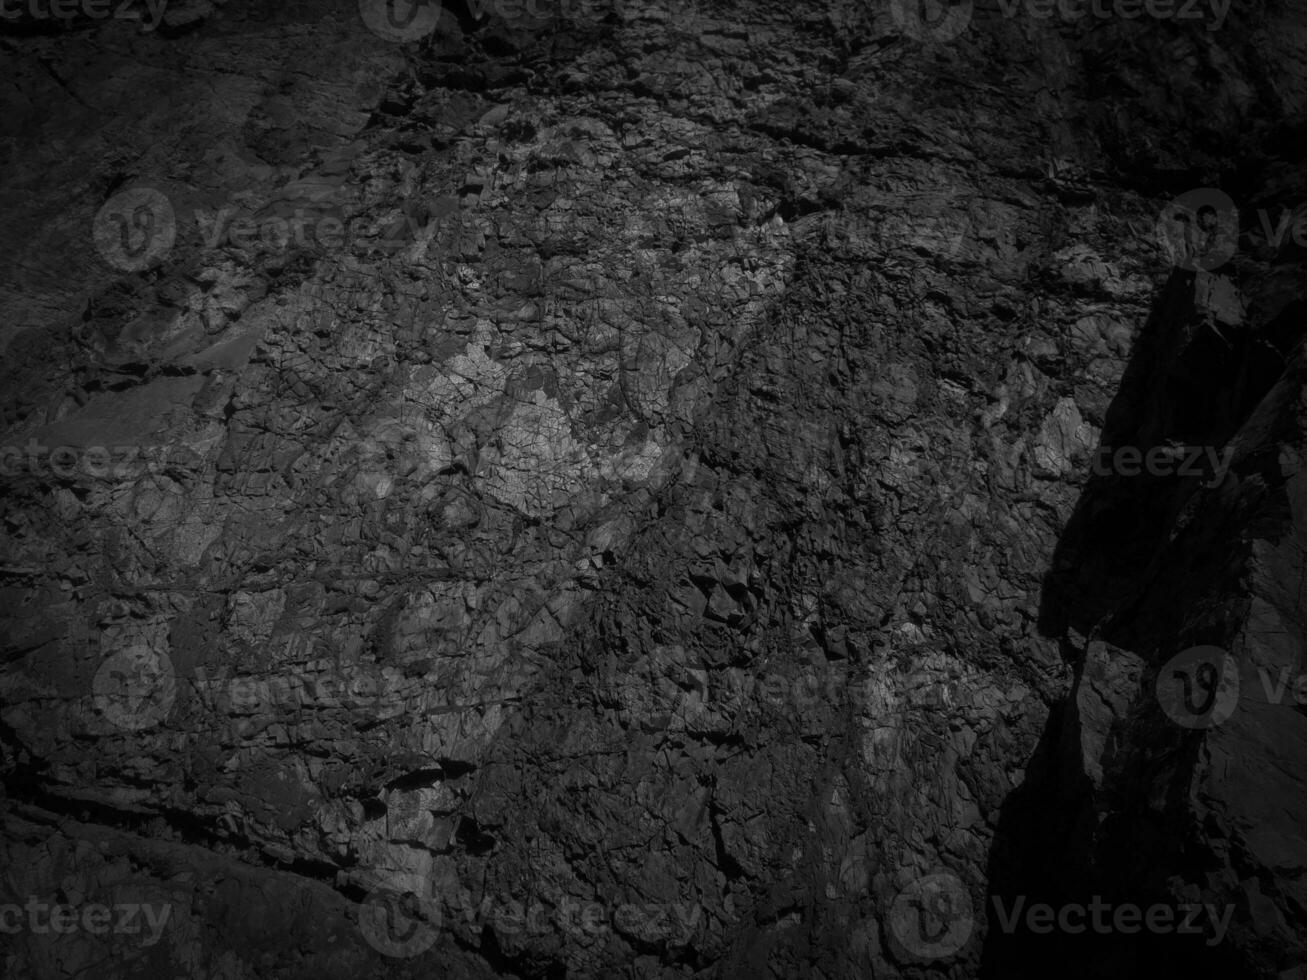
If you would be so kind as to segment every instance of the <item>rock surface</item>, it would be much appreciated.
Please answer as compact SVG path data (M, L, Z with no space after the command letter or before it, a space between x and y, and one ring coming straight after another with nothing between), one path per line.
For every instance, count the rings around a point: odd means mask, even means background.
M933 28L901 4L569 0L420 8L407 26L380 2L191 0L135 16L7 17L0 236L13 259L0 289L3 645L0 649L0 962L12 977L991 977L1307 977L1307 774L1302 591L1307 534L1303 247L1291 230L1302 200L1307 18L1260 2L1205 19L1039 18L1022 6L959 7ZM1202 934L1004 926L1014 903L1085 904L1210 906ZM1241 210L1231 242L1176 237L1170 202L1216 186ZM139 906L135 928L53 927L54 906Z

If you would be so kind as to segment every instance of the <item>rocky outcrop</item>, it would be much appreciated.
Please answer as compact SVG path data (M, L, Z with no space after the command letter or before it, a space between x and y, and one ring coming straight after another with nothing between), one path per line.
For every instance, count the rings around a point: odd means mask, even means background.
M596 2L427 6L215 0L126 17L25 11L0 23L10 60L1 235L15 258L1 291L5 635L0 667L3 809L0 944L6 975L259 977L720 976L1297 976L1303 968L1300 688L1301 245L1293 235L1305 79L1299 13L1263 6L1185 18L1046 18L1024 6L964 7L925 22L907 6ZM1111 917L1125 907L1162 908L1146 929ZM1105 928L1067 926L1096 903L1109 907ZM1044 903L1058 924L1047 930L1026 912Z

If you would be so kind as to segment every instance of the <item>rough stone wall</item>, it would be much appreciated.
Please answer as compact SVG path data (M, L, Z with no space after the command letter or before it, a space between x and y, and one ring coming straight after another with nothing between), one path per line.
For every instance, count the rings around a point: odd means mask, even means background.
M1251 3L1198 19L1042 18L1023 8L963 5L932 28L902 4L633 1L423 8L406 28L386 21L384 3L189 0L137 18L23 14L0 23L5 72L0 234L11 258L0 287L2 523L0 962L10 977L1038 977L1306 976L1305 721L1292 696L1303 661L1303 243L1276 231L1304 196L1304 12ZM1219 943L1213 937L1001 927L1012 904L1090 902L1228 907ZM1243 235L1185 253L1175 200L1240 208ZM32 926L30 904L141 907L136 929ZM1206 712L1183 714L1204 674L1200 647L1227 682ZM1137 474L1101 453L1128 445L1154 461ZM1210 448L1190 476L1159 449Z

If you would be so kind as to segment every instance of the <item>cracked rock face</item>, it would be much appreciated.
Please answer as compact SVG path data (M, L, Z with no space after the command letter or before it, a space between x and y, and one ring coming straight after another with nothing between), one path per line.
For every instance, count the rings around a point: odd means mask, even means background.
M995 977L1307 976L1303 567L1306 548L1302 121L1307 103L1307 20L1273 4L1079 20L962 4L933 19L901 3L786 5L659 0L413 5L404 0L209 1L6 12L0 236L11 258L0 284L0 598L0 973L16 977Z

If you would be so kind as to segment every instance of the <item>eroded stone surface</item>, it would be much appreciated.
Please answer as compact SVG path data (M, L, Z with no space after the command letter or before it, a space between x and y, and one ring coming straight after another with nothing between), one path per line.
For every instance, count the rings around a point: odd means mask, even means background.
M1240 15L1219 33L1119 20L1093 31L983 13L957 40L921 43L878 6L581 5L538 20L496 9L404 46L366 32L354 5L304 1L264 12L236 1L178 7L158 32L119 20L56 31L11 27L3 238L17 258L0 293L5 395L3 719L6 901L101 902L125 888L173 910L158 940L26 932L0 937L7 973L246 977L471 976L1018 976L1026 961L996 934L990 896L1232 902L1236 910L1218 962L1233 976L1280 976L1301 962L1300 713L1249 706L1213 732L1169 726L1151 692L1161 665L1184 644L1228 644L1245 672L1298 664L1299 492L1296 253L1262 249L1211 272L1173 272L1152 227L1183 172L1201 185L1237 160L1251 172L1248 199L1293 197L1292 151L1246 151L1289 132L1257 111L1254 90L1272 88L1286 120L1302 111L1296 14ZM952 874L976 919L965 946L925 962L894 931L895 898L932 874ZM1092 451L1110 444L1237 446L1223 481L1092 476ZM1032 975L1149 976L1159 947L1088 940L1035 955ZM91 233L106 201L143 186L166 196L176 236L154 267L128 270L135 210ZM383 956L361 900L377 887L417 890L428 920L398 956ZM1266 45L1286 68L1267 80Z

